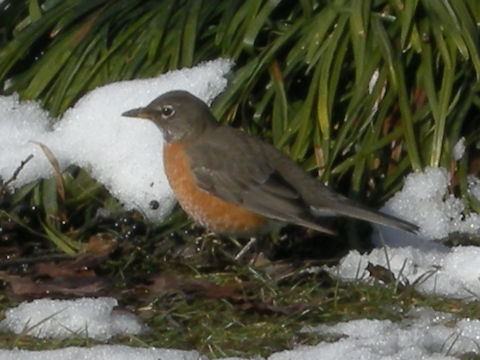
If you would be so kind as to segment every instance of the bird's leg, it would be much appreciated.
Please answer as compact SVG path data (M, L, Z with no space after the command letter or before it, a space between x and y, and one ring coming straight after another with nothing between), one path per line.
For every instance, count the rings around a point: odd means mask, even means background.
M255 237L251 237L248 243L238 252L234 258L237 261L243 257L257 242L257 238Z

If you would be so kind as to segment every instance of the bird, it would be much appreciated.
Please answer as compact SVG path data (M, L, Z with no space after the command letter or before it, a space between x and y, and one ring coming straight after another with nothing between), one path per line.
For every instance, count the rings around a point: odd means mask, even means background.
M146 106L123 112L123 116L147 119L153 122L163 134L163 159L166 176L181 207L195 222L215 233L228 236L256 238L286 224L293 224L335 236L335 231L321 224L322 216L340 216L358 219L414 233L420 229L414 224L396 217L371 209L344 196L325 185L272 145L239 129L218 122L205 102L185 90L174 90L162 94Z

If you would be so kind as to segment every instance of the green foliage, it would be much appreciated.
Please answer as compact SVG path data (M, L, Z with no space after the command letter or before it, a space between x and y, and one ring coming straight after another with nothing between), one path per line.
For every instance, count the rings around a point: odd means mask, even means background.
M145 306L138 306L138 314L148 325L151 331L137 336L117 337L109 340L108 344L119 344L137 347L151 347L196 350L212 359L220 357L240 357L254 358L260 356L268 357L274 352L290 349L302 345L314 345L322 341L331 342L339 340L336 336L301 331L306 327L368 318L395 322L403 319L412 307L425 307L452 314L451 326L466 318L477 319L480 315L478 302L465 302L420 294L411 286L400 288L393 283L388 284L378 281L372 285L357 281L342 284L336 283L321 273L309 279L305 277L306 269L290 272L278 279L278 269L268 267L263 269L240 266L231 271L197 275L196 278L223 286L228 290L243 281L247 291L237 303L223 298L197 296L190 294L164 294ZM51 350L73 346L90 347L101 343L80 335L62 339L45 339L41 341L25 334L17 335L1 332L0 340L3 349ZM4 298L0 298L0 311L15 305Z
M92 88L114 81L155 76L165 72L220 57L231 57L237 62L228 89L216 100L213 110L218 118L266 139L343 192L368 202L380 202L401 186L404 174L428 166L444 166L457 172L460 192L467 198L468 157L456 164L451 157L452 146L464 135L468 148L478 144L480 133L478 122L480 63L479 38L480 0L302 0L298 1L276 0L5 0L0 3L0 88L3 94L18 92L23 98L39 100L55 116L59 116ZM239 264L223 268L211 262L225 253L208 249L208 241L202 241L202 252L186 240L189 256L185 261L193 275L220 285L254 284L254 300L277 311L273 317L257 311L247 311L232 301L184 296L160 297L143 309L154 331L144 338L123 340L138 345L196 348L212 356L268 354L292 345L292 339L302 325L364 317L398 319L413 305L430 306L473 318L478 317L478 306L418 295L410 288L377 285L321 283L314 277L305 280L299 272L281 280L271 279L270 272ZM123 277L135 286L139 276L129 279L132 272L178 271L178 264L162 263L178 252L175 235L168 239L167 235L185 227L185 218L178 212L159 227L141 234L151 242L137 247L132 224L117 219L120 207L88 174L88 169L71 169L55 177L19 189L12 197L0 198L0 237L11 242L8 231L22 239L48 239L61 251L71 255L83 249L88 238L107 234L117 240L127 238L136 250L126 252L129 258L110 258L106 272L116 278ZM0 339L10 347L32 348L90 344L89 340L79 339L49 343L3 334ZM298 302L306 311L281 313ZM106 220L96 216L99 207L113 214ZM297 344L320 339L295 339ZM10 299L0 296L0 306ZM139 221L134 213L129 221Z
M59 115L89 90L112 81L151 76L222 56L233 58L237 64L228 89L215 103L214 112L222 121L231 122L247 131L270 139L274 144L310 170L316 170L325 182L335 183L351 196L382 200L401 185L402 178L410 169L419 170L428 165L452 167L451 148L461 136L466 136L468 145L478 142L477 110L479 99L477 94L480 65L478 24L480 20L480 3L476 0L395 0L357 1L335 0L271 1L129 0L32 0L26 1L6 0L0 4L0 82L4 93L19 92L23 98L40 100L53 115ZM47 196L42 206L49 209L57 199Z

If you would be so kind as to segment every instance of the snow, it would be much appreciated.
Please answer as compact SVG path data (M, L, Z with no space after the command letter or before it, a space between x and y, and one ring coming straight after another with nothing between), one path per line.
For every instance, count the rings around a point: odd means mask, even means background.
M420 236L382 227L373 235L373 242L380 246L367 254L361 254L356 251L350 251L337 266L326 268L330 273L343 281L372 281L366 268L367 264L380 265L391 271L397 280L404 283L415 284L415 288L422 293L474 302L480 298L480 248L473 246L459 246L451 248L433 240L444 238L454 233L461 233L474 236L478 234L480 227L480 215L468 212L464 201L447 192L451 175L444 168L427 168L422 172L409 174L406 178L403 189L395 194L385 205L384 210L416 223L421 227ZM470 192L477 194L480 181L471 175L469 181Z
M16 95L0 98L0 178L9 179L20 164L30 154L34 155L11 185L15 188L54 174L52 168L36 141L48 146L64 169L72 163L89 169L93 177L102 183L129 209L137 209L154 221L165 218L175 202L163 172L161 134L150 122L120 116L123 111L146 105L160 94L173 89L187 90L209 103L227 86L226 76L232 66L231 60L219 59L188 69L170 72L157 78L116 83L96 89L83 98L60 119L53 119L35 102L21 102ZM458 232L475 236L480 231L480 215L470 212L465 201L449 193L451 174L444 168L425 168L423 172L409 174L405 179L404 187L387 202L383 210L418 224L421 228L419 236L379 226L372 239L378 247L365 255L352 250L338 265L325 268L341 281L375 282L366 270L367 264L380 265L390 270L398 281L411 284L422 293L468 301L478 301L480 294L480 249L472 246L446 247L437 241ZM451 359L460 354L470 352L478 354L480 341L480 321L475 319L457 319L453 314L437 313L430 309L414 309L400 321L363 319L332 325L322 325L304 330L337 335L338 340L321 342L315 346L301 347L271 355L271 360L294 359ZM104 341L119 335L138 334L147 329L134 315L115 311L116 300L110 298L84 299L71 301L44 299L22 304L5 312L5 318L0 324L1 330L45 338L61 338L74 335ZM0 350L0 359L50 360L63 359L203 359L200 353L173 350L136 348L121 346L102 345L89 348L69 348L47 351ZM471 174L468 179L468 192L480 201L480 180ZM464 155L464 144L461 139L454 148L453 157L458 160ZM151 200L159 201L159 210L149 208Z
M466 301L480 300L480 248L472 246L456 247L450 250L446 249L441 250L435 249L424 250L409 246L397 248L378 248L373 250L368 254L361 254L354 250L349 252L341 261L339 265L329 269L332 274L344 281L355 281L362 280L367 282L372 281L366 269L368 263L384 267L392 272L397 280L405 284L415 284L415 288L420 292L448 298L462 299Z
M388 320L362 319L343 322L333 325L322 325L303 328L302 332L317 333L330 339L336 338L336 341L323 341L313 346L299 346L291 350L277 352L268 357L269 360L289 360L296 359L309 360L350 359L354 360L361 359L369 360L386 359L408 360L413 359L436 359L441 360L454 359L461 354L470 353L477 354L480 337L480 319L458 319L452 314L435 311L429 308L415 308L406 314L402 321L394 322ZM72 347L55 350L42 351L12 350L0 350L0 360L62 360L66 359L115 360L129 359L144 360L187 360L208 359L195 351L185 351L155 348L138 348L119 345L99 345L88 348ZM66 316L61 326L71 327ZM64 303L57 308L65 308Z
M446 169L428 167L422 172L409 174L406 178L404 184L403 189L395 194L386 204L384 210L397 215L415 223L421 227L421 233L425 238L433 240L445 238L450 234L457 232L471 234L476 234L480 229L480 215L475 213L466 213L466 208L464 200L456 197L452 194L448 193L451 175Z
M480 201L480 179L472 175L468 175L470 176L467 176L467 187L470 194L471 195L478 201Z
M407 313L404 319L395 323L389 320L379 320L363 319L340 323L332 326L322 325L303 329L308 332L315 332L325 335L329 334L341 337L338 341L331 343L323 342L315 346L306 347L273 355L269 360L304 359L395 359L399 360L422 359L455 359L454 355L470 352L478 353L478 335L480 331L480 321L468 319L457 320L451 314L436 312L429 308L418 308Z
M5 314L5 318L0 323L0 330L42 338L65 338L74 336L90 338L105 341L117 335L137 335L148 329L132 313L114 311L114 307L118 305L116 298L83 298L72 300L39 299L31 302L24 302L14 308L8 309Z
M454 146L452 150L452 154L453 158L457 161L461 159L463 156L464 155L466 146L465 145L465 137L461 137L458 141Z
M4 360L133 360L200 360L204 358L194 351L186 351L166 349L142 348L136 348L124 346L101 345L89 348L71 347L59 350L36 351L18 350L0 350L0 359Z
M152 79L124 81L111 84L95 89L85 96L52 125L53 119L34 101L21 102L17 95L0 97L0 177L7 181L22 162L32 153L35 157L24 166L17 179L12 185L16 188L39 179L53 176L53 169L40 148L34 141L44 144L51 150L63 169L72 164L90 169L92 176L107 187L111 193L123 203L126 209L137 209L153 221L163 220L170 212L175 201L163 170L162 152L163 140L161 133L152 123L144 120L122 117L122 113L133 108L144 106L161 94L176 89L187 90L209 104L226 86L228 81L225 77L233 65L232 61L225 59L207 62L193 68L170 72ZM160 206L155 208L150 207L151 201L157 201Z

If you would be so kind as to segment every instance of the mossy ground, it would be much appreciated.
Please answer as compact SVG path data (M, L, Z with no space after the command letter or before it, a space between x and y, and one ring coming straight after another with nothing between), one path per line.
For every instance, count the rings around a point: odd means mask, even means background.
M429 306L436 310L454 313L459 317L480 318L480 308L476 302L468 303L419 294L411 285L373 279L368 283L357 281L349 283L341 283L322 269L323 265L334 265L347 250L348 244L340 238L324 237L295 228L288 228L275 236L264 240L241 260L234 259L242 245L242 241L221 238L189 225L179 209L170 220L185 225L175 232L162 233L162 227L143 223L137 214L123 217L117 229L117 238L100 233L90 236L90 260L92 280L111 282L113 286L105 287L93 296L107 295L117 297L122 308L137 314L150 328L150 332L134 337L122 337L109 340L108 344L123 344L133 346L149 346L197 350L210 357L267 355L299 345L338 340L300 331L306 325L330 324L359 318L401 320L409 309L420 306ZM81 337L63 340L40 340L29 336L0 333L1 348L52 349L73 346L92 346L99 342ZM29 297L39 297L39 294L13 294L8 283L4 281L0 304L3 311ZM3 269L30 278L39 284L49 286L48 278L39 278L34 264ZM75 260L53 261L58 268L72 269ZM56 297L67 298L73 297L60 291ZM130 234L128 238L122 237L121 233Z

